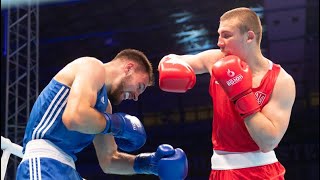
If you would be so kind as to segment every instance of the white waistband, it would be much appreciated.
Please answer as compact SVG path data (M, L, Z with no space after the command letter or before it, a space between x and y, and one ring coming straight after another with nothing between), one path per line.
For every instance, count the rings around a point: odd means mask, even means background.
M259 151L240 153L235 153L231 152L229 153L224 151L220 151L220 152L224 152L223 154L219 153L218 155L213 149L213 154L211 158L211 169L214 170L219 170L238 169L243 168L252 167L270 164L277 162L278 162L278 158L277 160L274 150L266 153Z
M67 154L58 147L48 140L42 139L35 139L37 140L32 140L27 143L26 148L22 161L27 160L31 158L42 157L51 158L61 162L68 165L74 169L75 169L75 165L73 160L72 157Z

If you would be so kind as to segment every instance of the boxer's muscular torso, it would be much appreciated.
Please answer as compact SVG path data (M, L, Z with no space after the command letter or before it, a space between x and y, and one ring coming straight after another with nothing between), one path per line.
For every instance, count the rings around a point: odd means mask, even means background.
M89 145L93 140L95 136L94 134L85 134L68 130L62 121L62 115L66 106L68 96L70 92L70 88L75 77L74 62L72 62L60 71L43 90L40 94L32 109L28 122L23 142L24 150L28 142L33 139L46 139L51 141L74 159L76 161L76 154ZM97 99L94 108L100 112L105 112L107 108L108 104L107 90L104 84L97 94Z
M213 101L213 123L212 140L213 146L215 150L219 150L233 152L246 152L259 150L259 148L250 135L247 130L243 121L238 113L234 108L234 106L227 96L224 91L221 87L217 82L213 76L212 77L210 83L209 91ZM268 71L264 76L261 81L260 85L252 89L256 96L258 102L262 109L269 100L271 95L277 78L281 69L279 65L273 64L270 60L270 67Z

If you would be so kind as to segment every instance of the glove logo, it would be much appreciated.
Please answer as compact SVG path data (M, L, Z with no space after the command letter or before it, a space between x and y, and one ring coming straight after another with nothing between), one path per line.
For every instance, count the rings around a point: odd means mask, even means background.
M233 77L235 74L235 72L230 70L230 69L227 70L227 74L229 77Z
M103 95L101 98L102 99L100 99L102 104L105 104L105 100Z
M232 86L236 84L242 80L243 78L242 74L239 74L235 76L235 72L230 70L229 68L227 71L227 75L232 78L228 80L227 79L226 83L228 86Z
M164 59L164 61L170 60L172 58L168 56L167 55Z
M128 119L130 119L132 123L132 126L133 130L137 131L137 130L141 128L141 125L139 119L134 116L128 115L124 116Z
M178 61L177 59L171 59L169 56L166 60L165 58L166 63L171 63L172 65L179 64L184 66L188 68L189 68L189 66L186 62L182 61Z

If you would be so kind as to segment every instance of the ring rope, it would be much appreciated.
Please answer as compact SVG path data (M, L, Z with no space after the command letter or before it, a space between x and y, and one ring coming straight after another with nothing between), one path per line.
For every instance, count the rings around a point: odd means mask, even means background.
M1 148L3 151L3 153L1 157L1 180L4 180L5 175L7 167L8 162L11 154L12 154L21 158L23 157L22 148L23 150L22 146L16 144L11 142L11 140L2 136L1 137Z

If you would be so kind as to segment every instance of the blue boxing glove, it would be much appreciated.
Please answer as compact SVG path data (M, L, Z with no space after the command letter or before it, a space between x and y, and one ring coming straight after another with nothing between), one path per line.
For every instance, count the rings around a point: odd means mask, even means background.
M160 159L159 163L158 164L158 175L160 179L161 180L183 180L187 177L188 171L188 161L186 155L182 149L178 148L175 149L175 155Z
M145 144L146 140L146 133L142 124L138 118L124 113L116 113L112 114L104 113L105 118L107 123L106 122L106 127L102 134L112 134L114 137L117 144L120 149L127 152L131 152L136 150L140 148Z
M152 153L142 153L136 156L134 163L134 169L137 174L153 174L158 176L162 180L182 180L186 178L188 171L188 165L187 158L183 150L179 148L175 149L170 145L166 144L158 146L157 151Z

